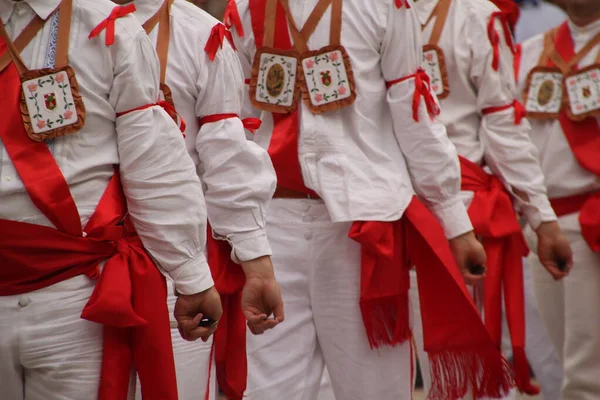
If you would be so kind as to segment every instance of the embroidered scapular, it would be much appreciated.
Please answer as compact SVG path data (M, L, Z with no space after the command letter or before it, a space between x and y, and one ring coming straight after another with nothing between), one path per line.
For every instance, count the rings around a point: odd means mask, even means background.
M74 70L68 64L68 54L72 7L72 0L63 0L59 7L59 17L58 38L55 68L48 68L37 70L29 70L21 58L19 50L10 39L0 20L0 32L8 48L8 53L18 70L21 80L21 111L23 123L28 136L33 140L39 142L77 132L83 127L85 120L85 109ZM44 25L32 22L26 27L32 31L22 33L30 40L35 36L34 29L40 30ZM21 43L23 49L28 43ZM19 38L14 42L19 42Z
M297 106L298 96L300 91L308 108L314 113L322 113L353 104L356 98L354 78L349 57L341 42L342 0L320 0L300 31L296 25L289 8L288 0L281 0L295 45L295 50L282 50L273 48L275 29L275 17L278 0L268 0L266 4L266 23L263 45L256 54L250 86L251 101L255 107L272 112L286 113L294 110ZM330 45L315 51L309 50L307 42L331 4Z
M450 93L449 82L444 52L438 45L441 37L452 1L450 0L440 0L432 12L427 21L422 27L423 30L435 17L435 22L428 44L423 47L423 61L422 65L430 80L431 89L439 99L445 99Z

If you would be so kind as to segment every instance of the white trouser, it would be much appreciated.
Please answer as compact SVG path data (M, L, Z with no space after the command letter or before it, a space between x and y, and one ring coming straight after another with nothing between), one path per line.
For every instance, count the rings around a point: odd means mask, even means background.
M171 280L167 279L168 285L168 301L169 313L172 327L171 332L176 370L178 393L179 400L204 400L206 391L209 374L208 369L209 363L212 365L209 400L215 400L217 391L216 375L214 361L210 361L210 357L212 342L212 337L206 344L200 340L193 342L186 341L182 339L177 327L173 314L176 298ZM142 400L140 386L138 381L135 396L136 400Z
M324 364L326 364L336 398L342 400L409 400L411 396L411 347L409 343L392 348L388 347L372 350L369 346L359 307L360 275L360 245L347 237L352 223L331 223L324 202L317 200L274 199L271 204L268 219L268 235L273 251L275 274L280 285L285 306L286 320L274 329L260 336L248 335L248 389L246 393L248 400L317 400L322 380Z
M331 383L331 379L327 370L327 368L325 368L321 383L317 400L335 400L335 395Z
M84 276L79 276L40 290L21 295L0 297L0 400L94 400L98 392L102 354L103 326L81 319L80 315L94 288L95 282Z
M600 400L600 254L593 253L582 237L577 213L558 218L562 231L570 242L574 255L574 266L569 276L560 282L555 282L539 262L533 251L529 258L533 273L534 288L543 321L562 361L564 369L564 379L562 393L562 400ZM526 236L531 249L537 249L537 239L534 233L528 228Z

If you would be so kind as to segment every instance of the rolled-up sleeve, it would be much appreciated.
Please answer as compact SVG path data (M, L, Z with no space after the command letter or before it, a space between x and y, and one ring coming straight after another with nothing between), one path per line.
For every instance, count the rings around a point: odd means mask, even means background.
M429 117L425 101L421 97L418 114L418 122L413 119L413 95L415 91L415 78L409 78L391 86L388 91L388 102L392 113L395 134L407 162L413 186L419 196L441 223L448 238L453 238L472 230L472 226L465 207L459 196L460 186L460 169L456 149L447 136L444 126ZM413 8L402 7L398 9L391 0L387 22L387 31L382 45L381 66L384 79L389 83L413 75L420 69L422 54L421 27Z
M181 134L171 118L158 106L128 113L117 118L116 123L121 179L132 221L145 247L155 260L160 268L174 280L177 291L183 294L192 294L201 292L213 286L213 282L204 253L206 237L206 210L201 185L193 163L188 154ZM156 102L158 96L158 61L151 42L140 28L140 34L131 41L131 47L119 49L115 67L115 76L109 99L117 115Z
M487 21L483 19L470 21L467 34L473 41L473 61L471 71L471 80L477 89L478 93L477 107L482 117L479 133L485 151L484 155L485 163L498 178L502 180L506 188L512 195L516 205L523 213L534 230L543 222L556 220L555 214L547 198L543 173L539 164L537 149L529 138L530 124L525 118L519 124L515 124L515 108L511 107L501 111L487 112L513 103L517 99L513 63L513 56L506 42L502 39L499 44L499 67L497 71L492 67L493 49L487 37ZM502 32L502 28L497 21L496 32Z
M233 247L232 258L236 261L246 261L272 254L266 234L266 212L276 186L276 175L267 152L251 141L247 140L245 130L241 118L227 118L216 122L202 124L197 136L196 147L200 159L202 179L206 187L205 195L209 218L214 233L217 237L226 239ZM212 62L205 54L202 46L198 46L200 60L204 60L197 84L197 88L200 94L197 100L195 111L199 118L222 114L241 115L244 96L244 77L238 56L229 43L225 43Z

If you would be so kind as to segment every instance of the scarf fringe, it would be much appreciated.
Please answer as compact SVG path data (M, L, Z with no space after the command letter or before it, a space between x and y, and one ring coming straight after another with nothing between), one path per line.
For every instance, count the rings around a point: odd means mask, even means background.
M505 396L514 385L509 365L498 350L481 350L457 351L445 351L437 353L429 353L432 382L432 386L427 400L456 400L465 396L471 389L475 400L486 397L497 398Z
M406 342L412 337L409 321L409 300L408 293L404 293L400 295L361 300L360 305L363 321L371 348L378 348L384 346L395 346Z

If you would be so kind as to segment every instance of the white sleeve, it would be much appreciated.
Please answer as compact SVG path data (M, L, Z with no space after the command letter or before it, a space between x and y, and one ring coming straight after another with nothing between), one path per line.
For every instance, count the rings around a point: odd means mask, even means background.
M415 91L415 78L410 78L391 86L388 92L388 101L392 114L395 134L406 160L414 188L418 195L439 220L448 238L453 238L472 230L472 226L464 205L459 196L461 179L457 151L447 136L445 127L439 123L431 120L424 99L420 100L418 122L413 119L413 95ZM381 66L384 79L388 82L394 81L415 74L421 65L422 55L421 26L414 11L414 4L411 8L403 7L399 9L390 1L387 30L383 43L381 57Z
M202 292L214 285L204 253L206 237L206 209L200 183L193 162L188 154L181 134L171 118L158 106L125 114L117 118L116 125L121 177L130 215L137 231L145 247L165 272L174 280L177 291L183 294L191 294ZM131 41L132 47L118 50L113 85L108 99L117 114L129 111L145 105L155 103L158 97L158 80L159 73L158 60L152 44L144 32L140 30L140 34Z

